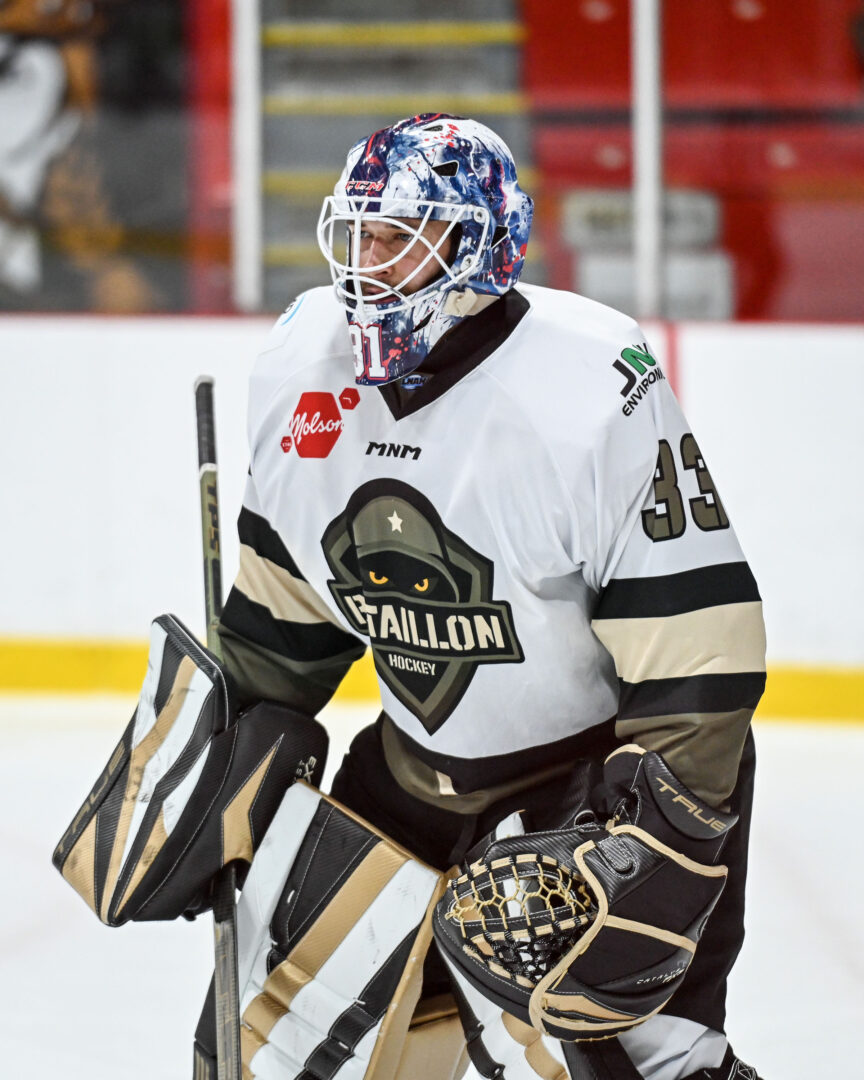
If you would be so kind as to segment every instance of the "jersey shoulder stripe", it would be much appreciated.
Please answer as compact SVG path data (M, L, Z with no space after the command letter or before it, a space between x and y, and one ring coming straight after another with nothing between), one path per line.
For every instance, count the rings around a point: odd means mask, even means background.
M267 606L251 599L236 588L232 588L224 609L221 622L228 630L285 658L304 662L327 659L353 651L358 658L365 650L365 644L351 634L330 622L298 622L277 618Z
M240 543L251 548L260 556L270 561L301 581L306 580L277 532L263 516L253 512L244 506L238 517L238 535Z
M612 578L604 590L594 614L594 620L634 618L653 618L676 615L714 606L757 601L761 599L756 581L748 564L743 560L700 567L676 573L640 578Z
M730 674L712 674L678 678L647 680L635 684L620 680L619 719L681 714L735 712L742 709L754 710L764 689L766 677L764 672L745 672Z

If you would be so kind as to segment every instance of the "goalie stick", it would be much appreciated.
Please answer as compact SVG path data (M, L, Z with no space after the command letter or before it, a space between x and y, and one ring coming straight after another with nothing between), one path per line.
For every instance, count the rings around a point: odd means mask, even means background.
M234 865L223 867L214 882L212 904L214 918L215 992L218 1080L241 1080L241 1054L239 1034L239 1002L236 913L236 875ZM216 448L212 376L201 376L195 382L195 392L205 594L206 640L208 648L219 655L217 630L222 603Z

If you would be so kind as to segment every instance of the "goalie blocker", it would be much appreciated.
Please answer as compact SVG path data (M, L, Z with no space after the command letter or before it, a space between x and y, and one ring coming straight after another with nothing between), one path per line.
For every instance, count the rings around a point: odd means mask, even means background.
M723 889L728 868L717 863L727 834L738 817L709 807L680 783L659 755L629 744L614 751L604 764L605 826L589 811L578 814L565 828L498 839L458 877L450 881L435 914L434 935L448 962L462 978L497 1005L541 1032L563 1040L608 1039L660 1012L683 981L709 917Z
M267 702L254 706L233 726L228 690L220 664L173 615L162 615L152 623L147 671L137 708L113 754L55 850L52 862L104 923L116 927L130 920L170 919L207 910L210 880L222 866L234 860L249 863L289 784L299 777L319 783L327 753L327 733L315 719Z

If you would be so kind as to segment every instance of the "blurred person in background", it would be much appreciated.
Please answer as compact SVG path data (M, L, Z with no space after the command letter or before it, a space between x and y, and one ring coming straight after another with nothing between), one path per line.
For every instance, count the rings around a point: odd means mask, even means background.
M105 312L144 312L171 305L153 277L129 250L128 198L112 181L113 157L127 153L105 116L101 50L119 15L129 18L132 0L0 0L0 223L0 309L81 309ZM147 146L135 147L139 155L148 156ZM135 129L127 116L124 127Z

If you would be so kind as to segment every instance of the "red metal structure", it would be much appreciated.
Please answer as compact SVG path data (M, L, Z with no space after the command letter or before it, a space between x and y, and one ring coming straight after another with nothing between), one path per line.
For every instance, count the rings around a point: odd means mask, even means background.
M719 201L721 222L718 245L732 257L735 290L733 315L740 318L795 319L861 319L860 282L864 276L864 79L855 41L863 36L864 4L857 0L719 0L695 4L690 0L664 0L664 170L666 186L707 191ZM629 3L625 0L522 0L527 37L524 55L524 82L534 111L535 151L546 227L543 239L553 285L573 286L573 256L561 244L555 213L564 192L581 188L629 188L631 181L631 143L626 111L629 107Z
M190 206L188 229L189 289L192 310L199 312L223 312L231 309L230 226L231 192L230 121L231 85L230 54L230 0L186 0L186 34L188 45L188 73L187 78L190 133L188 159Z

